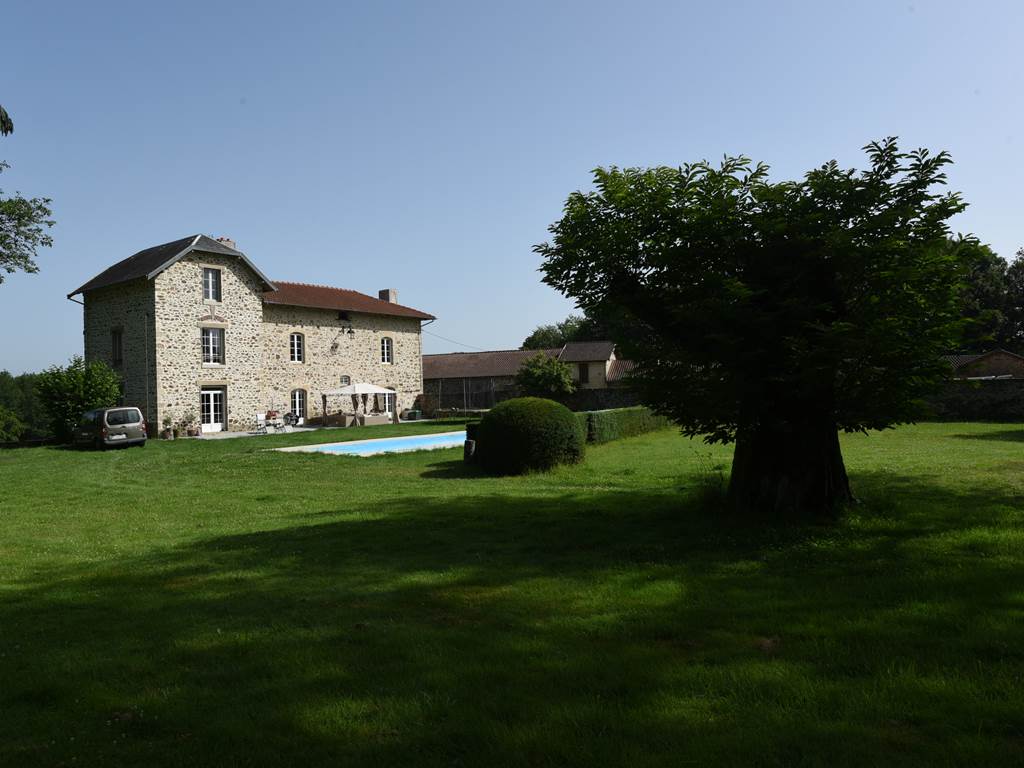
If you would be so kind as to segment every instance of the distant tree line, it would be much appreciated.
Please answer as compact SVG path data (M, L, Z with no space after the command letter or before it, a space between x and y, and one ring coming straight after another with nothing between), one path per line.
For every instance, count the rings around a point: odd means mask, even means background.
M996 254L989 246L965 240L950 242L950 248L962 249L967 255L970 268L965 278L964 299L964 316L966 320L961 347L961 351L978 352L999 347L1019 354L1024 353L1024 248L1017 251L1015 259L1009 262Z
M61 441L69 441L74 428L83 413L92 409L117 405L121 396L121 381L118 373L101 361L85 362L81 356L75 356L64 366L52 366L39 373L24 373L16 376L5 370L0 372L0 442L9 442L56 438Z

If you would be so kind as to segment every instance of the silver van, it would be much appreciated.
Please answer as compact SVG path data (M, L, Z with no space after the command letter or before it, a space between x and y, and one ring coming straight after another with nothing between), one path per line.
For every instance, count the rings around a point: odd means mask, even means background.
M102 449L113 446L145 445L147 437L146 425L140 410L135 407L118 407L93 410L84 413L75 431L73 441L75 445L91 446Z

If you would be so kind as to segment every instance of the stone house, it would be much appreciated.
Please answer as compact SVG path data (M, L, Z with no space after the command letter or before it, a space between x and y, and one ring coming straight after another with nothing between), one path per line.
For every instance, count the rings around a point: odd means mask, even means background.
M269 280L229 239L195 235L145 249L115 264L70 293L69 298L82 294L85 359L105 361L122 374L124 404L139 406L150 422L159 426L167 416L176 424L191 421L201 423L203 431L252 430L258 413L274 410L313 420L323 418L321 393L351 383L365 382L390 389L394 394L374 397L369 409L390 414L412 407L422 390L421 324L434 316L399 304L395 289L381 290L378 298L346 289Z
M567 399L567 404L583 409L634 404L634 400L627 386L626 377L633 367L632 362L618 357L615 344L610 341L570 342L559 348L539 350L506 350L425 355L423 359L424 395L421 404L424 410L447 409L480 409L492 407L495 403L517 395L515 378L522 364L528 359L540 353L559 360L570 367L577 391Z

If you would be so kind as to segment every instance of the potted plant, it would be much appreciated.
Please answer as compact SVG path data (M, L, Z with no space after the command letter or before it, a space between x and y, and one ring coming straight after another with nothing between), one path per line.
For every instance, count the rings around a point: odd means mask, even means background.
M173 418L169 415L165 415L162 420L163 428L161 435L162 439L174 439L174 431L172 430Z
M186 434L191 437L199 436L200 432L200 428L197 423L197 416L192 412L185 415L183 422Z

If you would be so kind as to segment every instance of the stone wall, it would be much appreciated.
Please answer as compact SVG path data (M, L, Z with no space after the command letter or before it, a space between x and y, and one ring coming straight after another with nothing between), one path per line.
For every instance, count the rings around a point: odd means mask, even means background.
M153 352L154 326L154 294L152 282L142 279L90 291L83 296L84 357L88 361L101 361L108 364L121 374L124 389L123 404L139 407L151 423L156 419L157 393L155 383L156 358ZM112 331L121 329L123 358L120 364L114 363Z
M396 406L399 411L413 406L422 389L422 361L420 321L416 319L348 313L349 320L339 319L339 311L268 304L263 307L263 380L262 399L266 409L290 411L292 390L303 389L307 394L307 418L322 417L322 391L339 387L342 375L350 377L351 383L368 383L396 390ZM300 363L290 362L290 337L293 332L304 335L304 360ZM328 413L352 412L351 398L332 397L328 399ZM392 339L392 364L381 363L381 340L384 336ZM350 325L354 333L345 332Z
M158 424L168 415L176 424L191 417L198 422L200 415L200 390L205 387L226 387L228 428L235 431L253 429L256 411L266 410L262 401L262 281L241 260L234 257L193 252L154 278L156 310L156 353L158 360L156 379L159 406ZM224 328L225 362L221 364L202 363L201 332L202 327ZM204 267L221 268L221 302L204 301L202 279Z
M573 382L580 389L602 389L608 387L607 378L608 361L592 361L591 362L571 363L567 363L571 370ZM589 381L586 383L580 383L580 370L582 366L586 366L589 372Z

